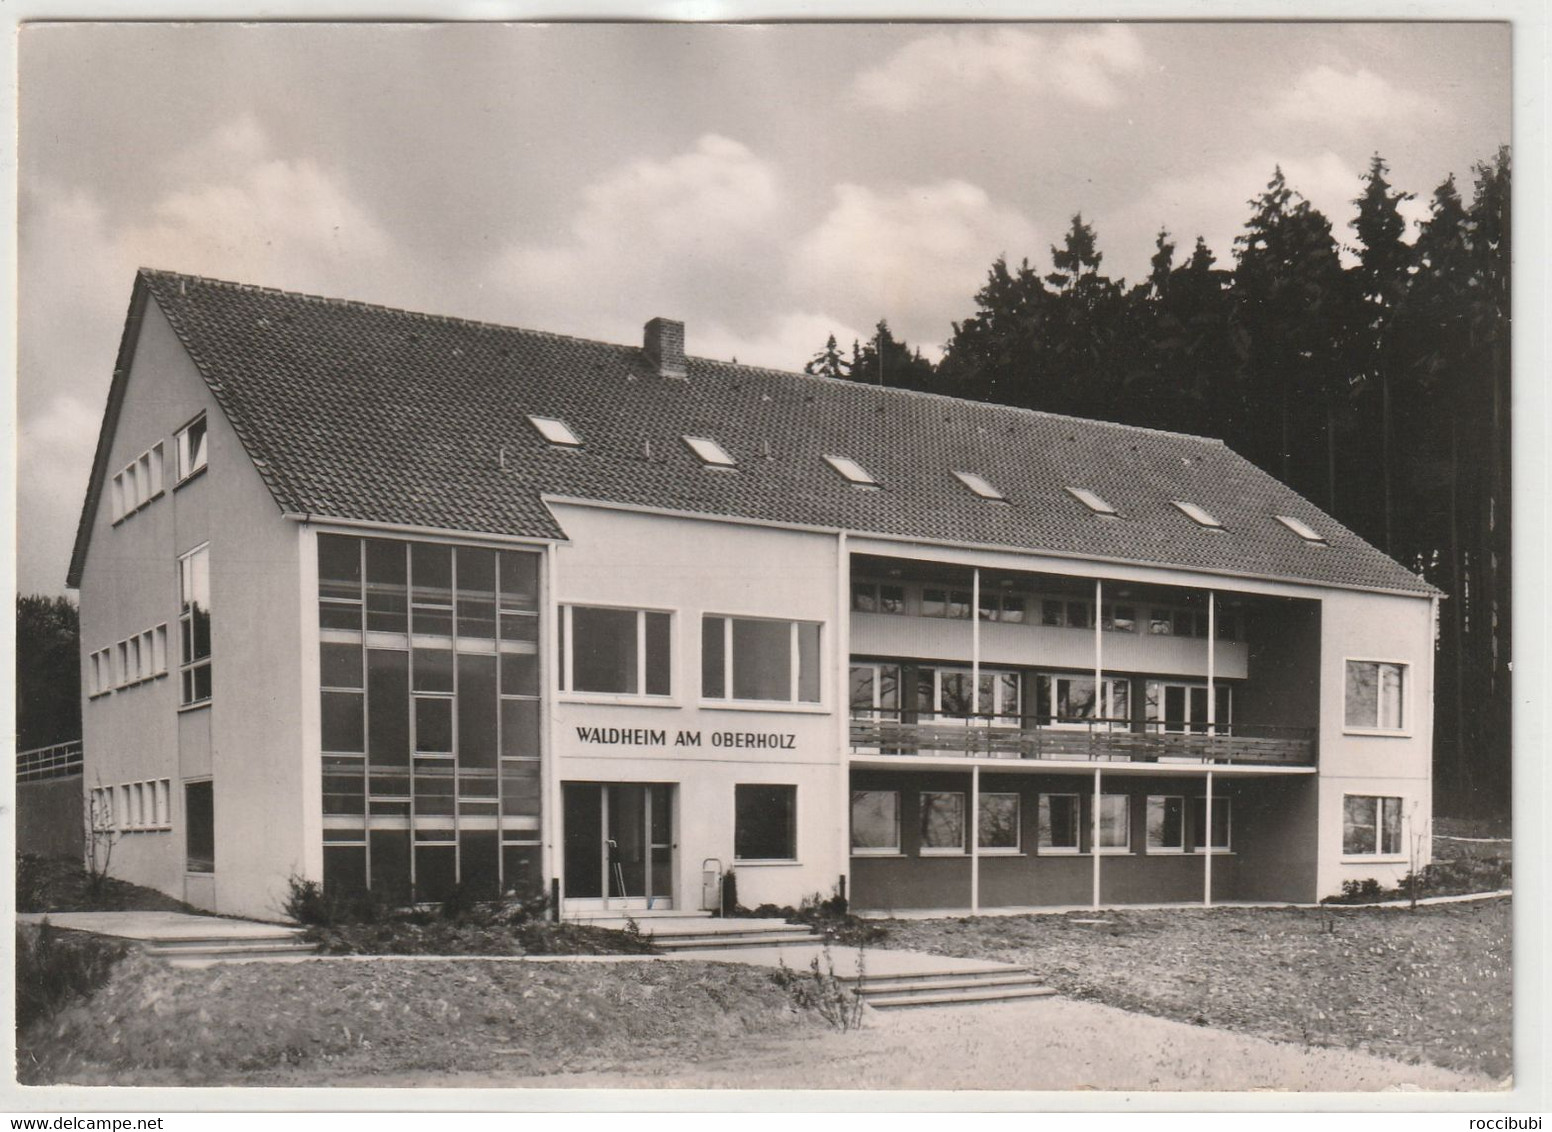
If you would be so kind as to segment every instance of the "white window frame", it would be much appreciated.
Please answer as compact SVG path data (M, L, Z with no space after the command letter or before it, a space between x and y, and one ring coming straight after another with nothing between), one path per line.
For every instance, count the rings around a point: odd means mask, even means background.
M1097 840L1092 850L1099 855L1128 855L1132 853L1132 823L1130 813L1132 795L1123 793L1100 793L1099 804L1102 810L1107 800L1122 799L1124 816L1123 827L1126 839L1124 845L1100 845ZM1096 821L1093 826L1102 834L1103 826L1102 822Z
M1119 517L1119 512L1114 506L1091 489L1073 486L1067 486L1063 489L1095 515L1103 517Z
M1211 844L1212 829L1194 830L1198 835L1197 843L1191 850L1196 853L1210 853L1216 855L1227 855L1233 853L1233 797L1214 795L1212 803L1212 812L1215 818L1219 813L1225 814L1226 842L1222 845ZM1204 822L1206 817L1206 794L1194 796L1190 801L1202 803ZM1193 805L1193 822L1195 821Z
M973 612L982 622L1025 625L1031 624L1032 600L1025 592L1013 590L1003 591L982 587L979 598L982 605ZM1009 599L1015 599L1021 604L1020 619L1011 621L1006 618ZM996 616L987 616L988 611Z
M1343 679L1343 734L1405 738L1411 736L1412 703L1411 680L1411 662L1390 658L1358 657L1344 657L1342 673ZM1400 668L1400 691L1401 699L1400 726L1395 728L1377 726L1380 708L1379 694L1380 688L1376 688L1376 726L1351 725L1347 723L1347 668L1355 663Z
M193 639L192 619L193 615L192 606L184 601L184 575L185 563L191 563L198 555L204 555L207 589L210 584L209 542L192 549L179 557L177 561L180 612L179 619L180 641L179 674L179 706L189 708L209 704L213 699L213 671L214 639L212 633L210 653L204 657L194 658L184 657L182 650L183 626L186 621L190 623L189 640ZM202 698L184 699L184 674L193 672L201 667L205 667L211 670L211 694ZM191 696L194 690L191 676L190 690Z
M968 797L964 791L920 791L918 795L919 815L919 833L921 840L918 845L919 856L964 856L968 854L970 817L968 813ZM925 844L927 804L927 798L936 796L949 797L958 797L960 802L961 837L959 846L929 846Z
M1179 855L1186 853L1187 839L1186 832L1188 809L1186 796L1177 794L1155 795L1151 794L1146 797L1147 820L1145 822L1145 853L1151 855ZM1154 842L1151 817L1156 802L1165 805L1171 800L1179 802L1180 812L1178 846Z
M1006 494L984 476L978 473L961 470L953 470L952 473L964 487L981 499L994 502L1007 502Z
M737 465L737 461L718 441L710 437L683 435L681 439L697 458L708 468L734 469Z
M1047 818L1042 824L1038 819L1041 814L1037 813L1037 854L1049 856L1065 855L1070 856L1080 855L1082 851L1083 827L1082 795L1075 792L1042 792L1038 795L1037 807ZM1053 828L1049 817L1051 809L1050 800L1055 798L1071 799L1074 812L1074 844L1069 846L1063 845L1047 844L1043 834Z
M176 456L176 472L175 487L188 481L208 467L210 440L207 413L200 412L175 432ZM201 429L204 443L191 449L190 434L197 427Z
M851 856L878 856L897 857L902 855L901 842L902 844L901 794L900 790L885 790L853 789L850 793L848 814L849 826L849 833L853 838L855 834L854 814L851 807L855 805L857 794L878 794L892 796L894 800L893 845L886 846L861 847L852 842L849 849Z
M1215 711L1210 733L1206 717L1198 721L1193 715L1191 690L1196 689L1207 691L1207 681L1150 678L1144 681L1144 694L1142 706L1143 725L1150 734L1209 734L1232 735L1234 698L1234 690L1231 684L1221 681L1214 682L1212 696L1221 693L1226 697L1227 718L1218 718ZM1165 712L1165 690L1170 687L1184 689L1184 721L1169 721L1164 718L1154 719L1148 717L1147 690L1154 685L1159 687L1158 711ZM1166 726L1171 722L1181 723L1180 729L1171 729ZM1200 730L1195 729L1200 723Z
M922 586L920 592L920 616L937 620L969 621L977 617L977 611L974 607L974 595L972 591L959 589L952 585L931 584ZM941 613L927 612L928 592L942 593L943 597ZM964 617L956 616L950 611L957 605L963 606L966 611ZM962 597L963 601L955 600Z
M527 419L545 440L553 446L568 448L580 448L583 442L568 423L562 419L535 415L528 415Z
M1022 797L1017 791L990 791L978 793L978 810L975 820L977 844L977 855L982 856L1022 856ZM1014 806L1013 829L1015 843L1011 846L988 846L980 843L980 816L979 807L984 805L988 798L1012 798Z
M871 613L887 616L902 616L909 612L909 595L906 586L897 581L882 582L869 579L856 579L852 581L849 596L851 612ZM899 591L899 611L888 611L883 609L882 589L887 586ZM862 610L857 608L857 590L865 587L871 591L875 608L871 610Z
M1131 722L1131 678L1117 675L1105 675L1097 698L1102 702L1095 704L1100 713L1097 718L1086 720L1062 720L1057 710L1060 699L1059 682L1079 680L1093 681L1093 673L1057 672L1040 672L1035 675L1046 677L1050 701L1031 714L1037 717L1049 716L1050 722L1040 725L1056 729L1084 730L1097 722ZM1126 716L1118 716L1115 709L1116 689L1125 685L1128 708Z
M1213 530L1225 530L1223 522L1214 515L1198 504L1184 500L1171 500L1172 504L1182 513L1203 528Z
M700 639L704 642L704 621L708 618L720 618L723 622L723 677L724 697L706 695L703 678L699 678L701 702L709 706L732 707L755 710L821 711L825 708L828 684L825 654L827 646L825 622L783 618L754 616L706 611L702 615L702 635ZM753 621L786 624L790 627L789 645L790 683L792 698L785 700L755 700L734 698L735 661L733 625L734 621ZM803 624L819 627L818 685L818 700L801 700L801 656L799 629Z
M979 686L974 689L971 717L945 714L943 706L943 677L945 673L961 675L967 678L972 676L972 668L958 665L936 666L932 667L933 675L932 722L936 724L969 725L988 717L993 721L1011 721L1016 724L1021 720L1022 698L1022 681L1020 672L1015 669L985 666L979 668L981 678L992 677L992 711L988 713L980 712ZM1013 676L1015 703L1011 712L1007 711L1003 693L1006 685L1000 677ZM902 680L901 696L903 702L906 695Z
M1329 540L1304 521L1292 516L1279 514L1274 516L1276 520L1307 543L1323 546L1329 545Z
M850 484L861 487L876 488L880 486L879 481L853 457L826 454L821 458Z
M738 867L768 865L791 865L799 863L802 838L802 831L798 784L786 782L740 782L734 784L734 838L735 844L734 861ZM737 832L737 791L741 787L763 787L790 790L792 802L790 827L791 855L787 857L769 857L751 858L739 857L736 852Z
M861 661L848 664L847 698L849 715L853 719L897 721L902 717L905 692L901 665L895 662L879 661ZM859 669L866 669L871 671L872 703L869 707L860 707L851 703L851 673ZM892 708L884 707L880 702L881 698L882 672L885 668L894 668L897 705Z
M580 702L600 702L645 701L650 703L669 704L676 702L678 686L675 656L678 650L677 611L670 609L607 605L577 602L561 604L560 611L563 623L561 674L565 689L560 692L561 699ZM575 690L574 659L575 634L573 624L573 611L578 608L629 613L636 613L636 690L628 692L602 692L580 691ZM669 617L667 673L669 689L667 693L647 693L647 649L646 616L649 612Z
M1407 826L1404 796L1344 792L1342 796L1341 858L1345 861L1375 861L1388 862L1403 861L1407 859L1406 846ZM1348 798L1372 799L1375 803L1375 832L1374 849L1354 852L1346 849L1347 835L1346 808ZM1386 802L1394 802L1396 806L1399 845L1392 852L1384 849L1384 811Z

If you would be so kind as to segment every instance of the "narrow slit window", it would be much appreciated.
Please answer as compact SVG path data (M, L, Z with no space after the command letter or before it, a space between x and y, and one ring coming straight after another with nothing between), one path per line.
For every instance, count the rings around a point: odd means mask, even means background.
M825 455L824 460L836 471L849 482L856 485L874 487L878 486L878 481L864 468L856 461L848 457L843 456Z
M975 473L959 470L954 470L953 475L970 490L981 498L994 501L1005 501L1006 497L1000 490L983 477Z
M1223 529L1222 522L1199 505L1187 501L1173 500L1173 505L1193 521L1204 527L1211 529Z
M582 441L566 422L559 419L531 415L527 418L545 440L554 445L566 447L581 447Z
M1114 506L1096 493L1086 488L1067 486L1065 490L1096 515L1115 517L1119 515Z
M682 439L702 462L708 466L729 468L736 467L736 460L716 441L708 438L685 435Z
M1274 517L1282 524L1305 541L1319 545L1328 545L1327 538L1302 521L1294 517L1282 515L1278 515Z

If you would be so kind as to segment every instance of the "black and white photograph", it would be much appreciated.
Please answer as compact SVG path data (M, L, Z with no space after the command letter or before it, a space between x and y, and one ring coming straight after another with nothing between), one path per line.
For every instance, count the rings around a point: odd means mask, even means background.
M1289 1107L1510 1111L1526 1096L1524 963L1537 960L1513 891L1542 778L1521 778L1540 690L1514 648L1546 645L1514 600L1524 566L1526 424L1545 410L1520 361L1511 262L1545 250L1512 240L1518 154L1515 52L1524 22L1483 19L982 19L379 21L25 19L15 25L15 1068L3 1108L68 1112L128 1088L169 1114L200 1101L312 1110L347 1088L360 1106L509 1109L609 1095L774 1108L831 1097L1050 1097L1049 1105L1250 1094Z

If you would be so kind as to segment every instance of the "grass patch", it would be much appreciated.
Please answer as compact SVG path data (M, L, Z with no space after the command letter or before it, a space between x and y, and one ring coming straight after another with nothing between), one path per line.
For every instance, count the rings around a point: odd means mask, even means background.
M19 1033L75 1000L88 997L108 980L114 968L132 950L127 943L84 933L61 931L45 919L39 926L17 925L16 932L15 974L16 1006L16 1026Z
M319 1084L361 1075L451 1071L498 1072L513 1077L640 1067L660 1060L665 1072L686 1064L748 1058L766 1041L815 1032L825 1025L816 1014L800 1009L769 968L658 961L543 963L460 961L437 963L375 961L233 965L177 970L135 953L87 1005L67 1008L52 1023L33 1028L19 1055L23 1082L132 1085Z
M890 922L885 946L1013 962L1031 969L1062 994L1178 1020L1309 1045L1352 1049L1501 1078L1510 1073L1512 1029L1511 899L1407 909L1356 908L1126 910L1039 916Z
M44 856L18 852L16 860L16 895L18 912L133 911L198 912L193 907L164 893L111 877L104 878L96 891L92 890L91 880L79 859Z

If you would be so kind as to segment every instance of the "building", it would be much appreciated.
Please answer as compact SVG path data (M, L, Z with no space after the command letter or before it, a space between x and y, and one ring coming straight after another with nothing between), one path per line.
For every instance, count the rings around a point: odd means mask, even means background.
M1369 876L1390 884L1428 857L1433 640L1438 592L1217 441L686 357L682 324L653 318L636 348L145 270L137 277L69 575L82 603L85 789L117 836L113 872L224 913L275 916L291 875L435 900L459 884L479 893L559 891L567 910L701 908L706 875L732 867L744 905L844 891L857 909L955 909L1161 901L1309 901Z

